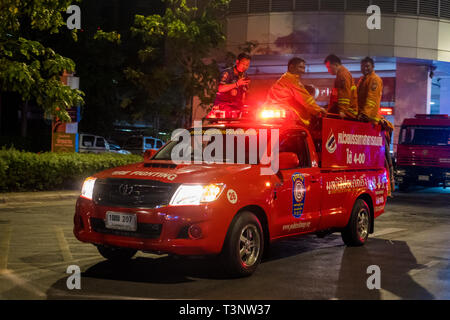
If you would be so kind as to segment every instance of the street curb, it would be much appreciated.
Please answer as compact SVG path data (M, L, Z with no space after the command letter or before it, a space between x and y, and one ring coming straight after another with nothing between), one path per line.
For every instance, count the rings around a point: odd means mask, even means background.
M72 191L53 191L47 192L49 191L39 192L30 192L10 193L0 194L0 204L13 203L20 203L33 202L44 201L61 200L65 200L76 199L80 194L80 192L71 190Z

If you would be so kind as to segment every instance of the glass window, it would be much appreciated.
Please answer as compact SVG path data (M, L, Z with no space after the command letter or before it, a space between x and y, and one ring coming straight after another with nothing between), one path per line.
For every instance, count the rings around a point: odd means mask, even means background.
M83 136L82 146L85 147L92 147L94 144L95 137L93 136L85 136L87 135Z
M450 145L450 127L440 127L418 126L408 126L402 128L400 136L400 144L415 145L430 145L439 146Z
M100 147L104 148L105 146L105 142L103 138L97 138L96 143L96 147Z
M298 155L299 163L299 167L305 168L306 167L311 167L310 159L309 156L309 152L307 148L306 141L306 133L295 130L296 131L290 131L281 137L280 142L279 152L292 152Z
M264 144L260 141L258 133L259 129L252 129L244 128L235 132L234 129L210 128L205 132L196 133L192 128L190 134L191 140L187 142L180 137L170 141L155 155L154 159L159 160L171 160L171 154L174 147L179 144L187 144L186 152L190 155L184 155L182 148L179 148L180 152L178 156L181 158L185 157L200 161L203 160L203 156L210 156L216 159L216 149L210 146L213 143L217 146L222 145L221 156L217 155L221 159L216 162L248 164L255 164L259 163L259 149L264 145L264 152L266 147L270 147L270 130L267 130L267 140ZM198 137L200 151L194 153L194 148L197 144L194 141L194 137ZM209 141L202 140L201 134L208 135L212 135ZM215 134L220 141L215 142ZM205 149L210 145L209 151ZM194 158L197 154L200 158ZM227 131L232 130L233 132Z
M147 138L145 139L144 148L147 149L154 149L155 141L153 138Z

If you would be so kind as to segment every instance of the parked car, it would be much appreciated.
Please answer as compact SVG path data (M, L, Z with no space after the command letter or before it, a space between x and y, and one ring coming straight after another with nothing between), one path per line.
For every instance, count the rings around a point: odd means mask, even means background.
M110 152L110 146L109 144L104 137L91 134L80 134L79 147L79 152L82 153L97 153Z
M129 138L128 139L124 145L124 149L128 150L132 153L141 155L142 154L147 150L157 150L162 147L165 143L161 140L150 136L133 136Z

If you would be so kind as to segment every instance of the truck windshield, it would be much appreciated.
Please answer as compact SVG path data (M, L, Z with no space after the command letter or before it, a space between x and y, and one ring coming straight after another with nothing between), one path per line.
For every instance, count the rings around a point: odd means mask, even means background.
M422 145L445 146L450 145L450 127L431 126L405 126L407 127L402 127L400 137L399 144L408 145Z
M258 129L238 129L216 128L205 128L200 132L191 129L189 132L190 136L188 142L184 139L172 140L168 143L154 156L153 160L172 160L172 153L176 154L185 161L203 161L220 163L259 164L259 152L260 148L264 152L267 145L270 149L270 130L267 130L267 139L265 144L261 144L260 137ZM196 137L201 144L198 148L198 152L194 152L194 137ZM232 154L229 150L233 150ZM177 149L174 148L178 145Z

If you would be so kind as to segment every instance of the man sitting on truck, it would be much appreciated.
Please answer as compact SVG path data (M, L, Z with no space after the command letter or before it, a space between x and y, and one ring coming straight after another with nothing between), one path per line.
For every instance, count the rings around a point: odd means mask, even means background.
M317 104L314 99L301 82L301 75L305 73L305 61L297 56L288 61L288 71L281 76L271 88L270 88L264 105L269 107L278 106L285 109L292 110L305 127L311 128L315 121L314 120L321 115L326 115L326 111Z
M329 73L336 76L336 77L330 98L330 102L328 106L328 113L338 114L342 119L356 119L358 115L357 94L353 78L350 72L342 64L340 58L333 54L329 54L324 61Z
M218 90L214 103L212 113L220 111L228 112L227 117L233 117L228 114L234 113L240 115L244 103L250 80L246 72L250 65L251 56L245 53L240 53L237 58L236 63L232 68L225 69L220 75Z
M390 197L395 187L392 159L390 153L390 146L391 136L393 129L393 125L380 114L380 109L383 85L382 79L374 72L374 60L369 57L365 57L361 62L361 71L363 75L359 80L357 85L358 103L358 120L366 122L370 122L374 124L380 124L384 130L386 139L385 148L386 168L389 172L390 184L388 191Z

